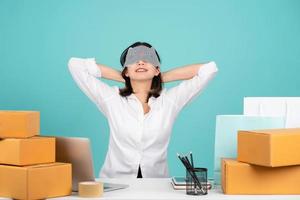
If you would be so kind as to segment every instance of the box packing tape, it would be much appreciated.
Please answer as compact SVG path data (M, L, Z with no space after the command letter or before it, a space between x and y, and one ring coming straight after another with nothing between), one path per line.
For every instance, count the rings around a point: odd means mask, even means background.
M84 182L80 182L78 186L78 195L81 197L98 197L102 196L103 192L103 183L99 182L88 181Z

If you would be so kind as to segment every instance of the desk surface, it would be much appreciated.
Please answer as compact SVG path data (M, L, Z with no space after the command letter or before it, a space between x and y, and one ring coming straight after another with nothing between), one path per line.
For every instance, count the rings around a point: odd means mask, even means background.
M200 196L194 196L186 195L185 190L174 190L171 184L171 180L166 178L164 179L146 178L148 179L142 178L144 179L98 179L99 181L115 183L129 184L130 186L128 188L107 192L104 193L102 197L96 198L90 198L94 200L101 199L110 199L119 200L124 199L128 200L141 199L149 200L156 199L164 200L171 199L169 200L188 199L195 199L218 200L240 199L244 200L249 199L249 200L276 199L282 199L286 200L293 199L300 199L300 195L224 195L219 187L215 189L209 191L208 195ZM82 200L87 198L81 198L77 196L77 193L74 193L70 196L48 199L51 200L61 200L82 199ZM1 199L8 199L6 198L0 198Z

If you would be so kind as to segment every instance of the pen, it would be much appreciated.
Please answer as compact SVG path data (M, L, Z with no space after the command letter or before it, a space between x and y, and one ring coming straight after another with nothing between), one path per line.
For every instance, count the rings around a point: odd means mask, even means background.
M191 162L192 167L194 168L193 157L192 152L190 152L190 156Z
M192 156L192 152L190 152L191 163L189 160L187 156L188 155L184 156L184 157L189 168L190 168L197 179L198 181L198 178L196 174L195 175L195 170ZM194 187L196 192L197 192L196 186L196 184L195 180L193 183L195 184L193 187ZM200 188L203 193L204 191L202 189L202 186L200 182L201 187L201 188Z
M190 164L186 156L180 157L182 156L178 155L179 158L182 162L186 168L189 173L192 177L198 186L200 190L201 189L202 189L201 183L199 181L193 170L193 169Z
M181 157L177 152L178 159L179 158L186 168L188 172L196 183L201 191L204 192L200 182L199 181L193 170L195 168L192 168L186 156L185 157Z
M196 175L194 170L195 170L193 166L191 165L187 156L180 156L177 152L177 154L179 158L182 162L188 171L189 173L192 177L196 184L203 193L205 193L204 189L203 189L202 185ZM192 159L193 159L191 156L191 160L191 161L193 165L193 161Z

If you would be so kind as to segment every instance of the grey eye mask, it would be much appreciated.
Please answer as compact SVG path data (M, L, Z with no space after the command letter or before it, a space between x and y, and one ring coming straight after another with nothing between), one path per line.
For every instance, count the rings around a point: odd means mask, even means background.
M160 64L158 58L153 47L150 48L145 46L138 46L133 48L131 47L129 48L127 53L124 65L124 67L128 66L129 64L133 64L139 61L139 60L143 60L148 62L155 66L158 66L159 68Z

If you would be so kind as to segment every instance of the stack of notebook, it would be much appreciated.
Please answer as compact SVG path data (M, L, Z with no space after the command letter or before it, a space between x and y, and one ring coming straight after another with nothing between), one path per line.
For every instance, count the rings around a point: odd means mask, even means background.
M185 190L186 188L186 184L185 177L172 177L171 180L172 180L171 183L174 189L177 190ZM211 180L207 182L208 190L210 190L211 189L213 184L212 181L213 180ZM205 186L205 183L201 183L201 185Z

